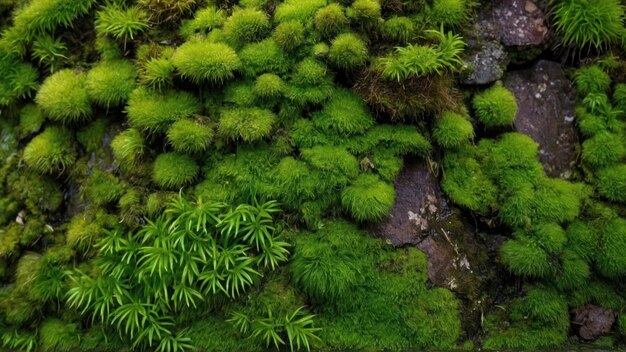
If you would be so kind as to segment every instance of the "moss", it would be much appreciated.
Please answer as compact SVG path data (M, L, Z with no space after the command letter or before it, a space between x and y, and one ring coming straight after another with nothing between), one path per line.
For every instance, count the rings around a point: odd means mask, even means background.
M556 275L556 286L562 290L572 290L581 287L587 283L591 274L591 270L589 265L586 261L573 251L565 250L561 258L561 270Z
M432 136L436 143L445 148L449 148L450 149L459 147L466 144L474 138L474 131L471 122L459 114L452 112L447 112L435 120Z
M32 169L41 173L62 173L73 164L76 158L76 154L72 146L72 141L70 132L66 129L58 127L47 127L42 133L38 135L25 147L23 157L25 163Z
M15 223L0 229L0 257L7 257L11 256L17 252L19 243L20 242L21 226Z
M513 189L531 184L536 184L539 179L543 176L543 169L537 160L540 146L529 137L523 134L517 133L508 133L502 135L490 149L485 158L485 169L492 178L504 189Z
M274 30L272 37L280 47L287 51L291 51L295 49L304 43L305 39L305 29L301 22L295 21L288 21L279 24Z
M332 3L320 9L315 13L314 22L315 29L326 38L330 38L341 32L348 24L348 20L341 5L336 3Z
M623 137L619 135L606 132L600 132L593 137L586 140L582 143L583 150L582 157L584 162L588 163L591 166L607 166L618 161L626 156L626 148L622 142Z
M51 72L55 72L58 68L64 64L67 59L68 54L67 51L67 47L61 40L50 35L44 35L39 37L34 41L32 49L32 57L38 61L40 65L47 67Z
M323 0L286 0L276 8L274 15L274 19L279 22L282 22L294 20L306 23L313 17L317 10L327 5L327 1Z
M145 62L139 73L139 78L141 83L148 87L160 90L172 85L173 81L173 76L175 68L171 60L167 58L152 58Z
M263 74L257 78L253 87L253 92L257 97L269 99L278 97L282 95L285 89L285 84L283 80L277 75L271 73Z
M251 107L255 105L255 104L259 105L260 104L255 95L253 91L253 82L249 80L238 80L228 84L224 87L223 100L222 98L223 103L231 103L239 107ZM217 105L211 108L219 109Z
M375 222L384 219L389 213L394 204L395 198L395 192L393 186L380 180L377 176L373 175L364 174L355 179L348 187L344 188L341 194L341 201L344 208L358 221L371 221Z
M379 0L355 0L347 10L346 13L348 17L353 21L363 24L367 24L376 23L381 17L381 6Z
M148 24L149 16L147 12L136 6L130 6L125 8L116 3L110 2L99 11L96 16L95 25L96 32L100 36L108 36L123 41L125 49L128 41L134 40L139 34L148 29Z
M404 165L404 161L403 158L395 156L390 153L386 152L374 152L370 159L374 166L374 171L384 180L389 182L393 182L400 173Z
M84 187L81 191L83 196L96 206L104 205L116 201L123 194L124 188L123 184L116 177L111 174L95 168L84 184Z
M181 35L184 37L188 38L195 34L208 34L211 30L222 27L225 22L227 17L225 12L215 6L208 6L208 7L197 10L194 15L193 19L184 21L180 29Z
M152 178L155 184L162 188L169 189L177 189L189 184L194 181L200 169L193 159L186 156L175 153L163 153L158 156L154 162Z
M616 118L615 114L603 112L593 113L588 112L585 107L579 107L576 109L576 113L578 120L578 126L583 135L587 137L592 137L601 132L606 132L619 133L624 128L624 124Z
M77 139L85 149L89 153L95 152L102 147L104 138L108 127L105 119L100 118L92 122L88 125L79 131L78 131L76 135Z
M124 168L128 169L135 165L142 156L144 152L145 145L144 144L144 140L140 133L135 129L131 128L124 131L115 136L111 142L111 148L116 161Z
M143 7L148 9L153 16L159 21L165 20L176 21L182 16L189 14L193 10L194 6L202 2L196 0L139 0L136 2Z
M29 104L20 109L20 117L19 128L21 136L27 136L30 134L38 132L41 128L44 122L45 117L41 110L37 106L33 104Z
M611 44L618 43L619 39L623 37L624 9L619 1L609 0L594 0L588 1L575 0L571 1L555 3L554 12L555 21L554 25L557 32L562 38L563 44L566 46L582 49L587 48L592 48L600 50Z
M122 60L116 60L114 61L107 61L101 62L96 65L87 73L86 80L86 84L87 90L92 101L103 107L118 106L125 102L135 88L136 71L134 66L130 61Z
M626 164L621 164L612 166L598 170L597 175L597 187L601 195L612 201L617 201L626 203Z
M473 101L473 106L476 112L478 120L486 126L491 127L504 126L511 125L515 119L518 107L515 97L512 92L501 86L497 85L474 96Z
M287 58L283 50L274 39L271 38L257 43L247 44L239 53L242 65L242 72L249 77L255 77L263 73L283 73L288 69Z
M615 105L615 107L624 112L626 112L626 84L623 83L615 84L613 96L613 101Z
M346 143L350 151L356 154L360 154L379 151L383 151L395 155L402 156L406 156L410 155L426 157L431 151L431 146L427 139L419 133L415 127L407 125L378 124L367 131L364 135L357 138L352 137L350 142Z
M331 96L334 91L334 86L328 74L327 67L319 61L312 58L306 58L296 65L295 72L288 84L285 95L296 107L308 104L322 104Z
M446 26L456 27L464 24L471 20L472 15L471 11L476 4L470 0L434 0L432 4L425 9L425 15L428 20L433 23L438 24L440 23Z
M574 80L576 88L580 95L584 97L591 93L603 93L607 91L611 83L611 79L607 73L603 69L596 65L591 65L577 70L574 76Z
M61 187L50 178L50 177L33 172L26 172L13 173L7 177L7 181L12 187L12 193L18 199L25 204L29 212L33 214L39 214L43 212L54 212L59 209L63 201L63 195ZM12 213L6 208L7 214Z
M42 323L39 333L41 344L44 351L51 351L68 352L77 348L79 344L80 338L77 325L72 323L66 323L58 319L49 318Z
M269 34L271 27L268 17L263 11L252 9L236 9L224 23L224 34L231 42L237 46L243 45L245 43L255 42L264 38Z
M50 119L54 121L58 121L66 124L88 120L91 116L91 109L88 91L86 88L86 75L69 69L64 69L48 77L44 82L38 92L35 100L37 104Z
M246 142L252 142L257 141L266 137L271 133L273 126L277 123L277 118L271 111L257 108L240 108L236 109L231 109L223 111L219 122L218 133L227 138L235 140L240 139Z
M416 29L415 25L411 19L407 17L401 16L394 16L385 20L382 28L382 32L385 38L392 41L396 42L400 44L404 44L408 42L415 34Z
M568 242L567 246L579 256L589 262L591 261L598 249L598 241L599 237L597 231L589 224L579 220L577 220L569 225L567 229L567 234Z
M303 159L312 166L323 173L326 180L332 184L346 184L351 179L357 176L359 169L359 165L357 159L343 148L327 146L316 146L309 149L302 149L301 152Z
M626 220L622 218L616 218L607 223L602 230L600 249L595 257L597 268L602 275L609 278L616 278L626 274L626 258L623 254L626 249Z
M451 199L455 203L482 214L488 214L491 208L495 207L498 192L496 187L484 173L480 164L476 159L458 154L448 153L443 160L443 166L444 174L441 183L442 188Z
M615 287L606 282L598 281L597 279L593 279L586 282L587 283L577 290L570 292L569 302L570 306L577 307L587 304L593 304L612 309L621 309L626 304L626 300L615 291Z
M375 123L374 119L361 98L357 95L348 90L336 90L330 100L324 106L321 112L313 120L314 125L327 134L334 134L345 135L362 134L372 127Z
M514 314L520 314L542 324L564 327L569 327L569 312L566 299L556 291L540 287L532 287L523 298L516 302L512 308Z
M353 70L366 64L368 60L368 49L366 44L358 37L352 33L346 33L338 35L332 42L329 52L329 59L337 68L345 70Z
M69 222L66 233L66 240L68 245L72 248L84 251L91 249L94 244L103 236L105 228L116 226L119 220L116 217L101 210L94 211L88 211L75 215Z
M33 92L38 88L38 81L39 74L36 68L31 65L19 61L11 57L0 49L0 69L0 73L4 79L0 83L0 106L8 106L22 98L30 97ZM0 38L0 48L3 45Z
M188 93L175 91L151 92L144 88L137 88L131 93L126 110L130 124L134 127L153 133L158 132L165 132L173 122L187 118L201 111L201 104L194 96Z
M210 127L192 120L185 119L174 122L167 133L167 137L174 150L181 153L194 153L206 150L213 140L214 132Z
M118 206L123 216L121 220L122 223L126 223L128 227L134 228L143 223L144 216L146 215L146 208L144 205L144 200L142 192L137 189L129 189L119 198Z
M241 62L235 51L228 45L221 43L213 43L206 41L194 41L185 43L178 48L171 59L174 66L182 76L189 79L195 83L207 82L213 84L221 84L225 81L234 77L234 73L241 67Z
M552 267L547 253L535 241L523 236L519 236L518 238L509 240L502 245L500 249L500 254L502 262L506 265L507 269L513 273L522 276L541 278L545 278L551 273Z
M535 226L533 235L534 239L538 241L539 245L547 252L551 254L560 254L567 239L565 231L558 224L552 223L547 223L541 224Z

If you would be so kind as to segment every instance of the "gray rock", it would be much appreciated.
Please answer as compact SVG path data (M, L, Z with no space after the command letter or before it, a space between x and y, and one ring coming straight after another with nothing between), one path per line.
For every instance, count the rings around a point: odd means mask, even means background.
M507 54L499 41L493 40L472 40L468 42L468 48L466 51L465 61L468 67L468 73L461 78L461 84L482 85L491 83L501 79L509 62Z
M515 122L516 130L529 136L540 145L540 159L547 174L552 177L568 178L574 169L576 162L576 154L578 138L574 122L574 115L575 93L570 82L560 64L548 61L540 61L532 69L508 72L503 85L514 93L518 104L518 111Z

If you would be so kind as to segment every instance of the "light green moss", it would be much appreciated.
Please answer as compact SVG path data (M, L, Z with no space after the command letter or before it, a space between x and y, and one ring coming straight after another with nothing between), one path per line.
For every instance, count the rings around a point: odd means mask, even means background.
M277 118L271 111L257 108L239 108L235 109L230 109L223 111L219 122L218 133L227 138L235 140L240 139L246 142L252 142L257 141L266 137L271 133L273 126L277 123Z
M598 170L597 175L597 186L599 191L603 196L612 201L617 201L626 203L626 164L621 164Z
M295 49L304 43L305 39L305 28L300 22L296 21L289 21L279 24L274 30L272 36L276 43L285 50L290 51Z
M197 175L199 170L198 166L193 159L183 155L175 153L165 153L159 155L154 162L153 169L152 178L155 184L164 189L178 189L193 182Z
M501 86L497 85L476 95L473 99L473 106L476 112L478 120L486 126L491 127L504 126L511 125L515 119L516 114L518 109L515 97L512 92Z
M197 84L205 82L213 84L220 84L234 77L234 73L241 67L241 62L237 54L232 48L225 44L219 43L213 43L206 41L193 41L185 43L178 48L171 59L173 64L181 75Z
M116 201L123 193L124 189L123 185L118 178L109 173L102 171L98 169L94 169L84 184L84 187L81 191L83 196L96 206L104 205Z
M106 61L97 64L87 73L86 82L87 90L92 101L103 107L118 106L124 103L128 98L135 87L136 71L134 66L130 61L122 60Z
M224 34L234 45L238 46L260 40L264 38L269 34L271 27L268 17L263 11L252 9L236 9L224 23Z
M626 147L623 142L623 136L606 132L601 132L590 138L584 141L582 145L583 149L582 157L583 161L594 167L610 165L619 161L626 156Z
M352 33L345 33L339 35L332 41L329 56L330 61L337 67L344 70L353 70L366 64L368 60L368 49L366 44L358 37Z
M51 120L67 124L86 121L90 118L92 112L88 92L86 88L86 75L70 69L64 69L48 77L44 82L39 90L35 99L38 105Z
M151 133L160 132L165 132L173 122L187 118L201 111L201 104L191 93L174 91L154 92L141 87L136 89L131 93L126 110L130 124L134 127Z
M111 148L116 161L124 168L129 169L136 164L138 160L143 156L145 146L143 136L135 129L131 128L124 131L115 136L111 143Z
M167 137L174 150L181 153L190 153L192 154L206 150L213 140L214 132L210 127L192 120L184 119L173 123L167 133Z
M40 134L31 140L24 150L23 158L26 164L31 168L41 173L62 173L72 165L76 158L76 154L72 144L71 134L67 129L58 127L48 127Z
M439 118L435 120L435 124L432 135L433 139L441 146L445 148L457 148L466 144L474 138L474 130L472 124L465 117L453 112L446 112Z
M313 120L314 125L324 132L328 134L351 135L364 133L375 124L374 118L367 108L364 102L359 96L348 90L340 90L335 91L330 100L324 106L320 114L316 115Z
M285 72L288 68L287 58L283 49L279 46L275 40L270 38L257 43L248 44L238 53L241 60L242 71L246 76L255 77L263 73L275 73L280 74Z
M327 5L327 1L323 0L286 0L276 8L274 15L274 19L279 22L282 22L294 20L306 23L313 17L317 10Z
M77 132L76 136L78 140L88 153L95 152L102 147L104 138L108 128L107 123L105 119L100 118L92 122L88 125Z
M364 174L355 179L348 187L344 188L341 194L341 201L344 208L347 211L357 220L362 222L367 221L375 222L384 219L389 213L394 204L395 198L395 191L392 185L381 181L377 176L373 175Z
M348 20L341 5L336 3L332 3L318 10L315 14L314 23L316 30L326 38L330 38L338 34L348 24Z

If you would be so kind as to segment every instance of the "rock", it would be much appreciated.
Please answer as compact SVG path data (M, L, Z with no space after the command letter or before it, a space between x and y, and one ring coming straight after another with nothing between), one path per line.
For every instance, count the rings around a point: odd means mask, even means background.
M491 40L474 40L468 41L468 48L464 59L468 67L470 72L461 79L461 84L482 85L494 82L502 78L509 61L507 54L499 41Z
M548 176L567 178L571 175L576 163L576 148L578 141L574 120L575 93L570 82L560 64L548 61L539 61L532 69L508 72L503 85L512 91L517 99L518 111L515 122L516 130L529 136L540 145L540 159Z
M536 3L530 0L502 0L497 2L492 11L493 20L501 41L506 46L532 46L541 45L547 37L548 29L545 24L545 18L543 13Z
M421 234L430 228L430 223L436 215L443 201L443 196L436 178L431 172L425 160L409 161L395 182L396 194L395 204L388 219L377 227L376 232L396 246L401 246L409 244L417 244L421 239Z
M616 319L617 313L613 310L589 304L572 310L572 324L579 326L578 333L580 337L586 340L592 340L609 333Z

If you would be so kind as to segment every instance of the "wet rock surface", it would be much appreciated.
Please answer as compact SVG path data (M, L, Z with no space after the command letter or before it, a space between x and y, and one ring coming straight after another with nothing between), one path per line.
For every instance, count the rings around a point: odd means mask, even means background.
M492 12L492 19L499 35L500 39L505 46L520 46L539 45L543 43L546 38L549 29L546 27L544 14L534 1L528 0L503 0L496 2Z
M455 291L463 303L464 323L471 332L479 328L481 312L489 301L488 297L493 293L491 289L497 286L492 284L497 278L493 261L497 251L495 235L487 235L476 230L473 220L465 218L459 210L449 204L427 162L422 160L407 160L404 169L395 181L396 201L389 217L374 229L375 233L397 247L414 245L428 255L428 277L432 284Z
M616 312L613 310L589 304L572 310L572 324L579 327L578 330L578 335L585 340L592 340L609 333L616 319Z
M574 120L575 93L570 82L560 64L549 61L540 61L531 69L508 72L503 84L514 93L518 106L518 111L515 122L516 130L529 136L540 145L540 160L548 176L567 178L571 175L576 163L576 152L578 141Z

